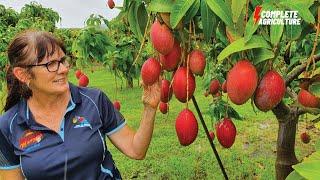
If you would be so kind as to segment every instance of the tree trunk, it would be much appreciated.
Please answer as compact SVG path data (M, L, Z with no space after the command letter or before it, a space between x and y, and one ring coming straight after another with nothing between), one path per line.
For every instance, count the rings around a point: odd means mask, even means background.
M287 107L282 101L278 106L273 109L273 112L276 116L279 123L278 135L277 144L277 156L275 165L276 175L276 179L279 180L284 180L293 170L292 165L296 164L299 162L298 161L295 154L295 143L296 129L299 115L297 114L297 110L295 109L291 109Z
M296 128L298 117L299 116L293 117L291 115L291 119L288 119L287 122L279 122L278 136L277 143L277 157L275 166L276 170L276 174L277 180L284 180L293 170L292 165L299 163L295 155L295 142Z
M126 78L127 82L127 88L133 88L133 81L132 77L128 77Z

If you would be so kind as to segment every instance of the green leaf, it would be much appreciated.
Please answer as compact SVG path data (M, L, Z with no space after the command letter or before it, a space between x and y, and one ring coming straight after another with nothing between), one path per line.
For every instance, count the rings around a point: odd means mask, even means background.
M310 6L312 6L315 1L313 0L295 0L301 3L303 3L307 6L306 7L310 8Z
M271 49L270 45L261 37L257 35L254 35L246 44L244 38L241 38L235 41L226 47L217 57L218 61L220 61L224 59L230 55L236 52L239 52L245 50L256 48L262 48Z
M290 58L290 63L288 67L288 69L291 69L292 67L297 65L297 63L299 63L301 59L307 59L305 58L300 56L297 56Z
M136 21L137 21L139 26L137 27L140 32L139 34L141 34L140 41L142 40L144 34L148 19L148 14L146 9L144 5L145 4L140 4L140 5L137 10L136 15Z
M242 37L241 34L240 36L238 30L240 29L236 29L232 27L226 27L226 31L224 32L226 32L226 36L227 36L229 42L232 41L234 41Z
M306 1L307 2L301 1L297 1L285 0L281 2L280 1L280 5L282 5L290 9L290 10L294 10L298 11L298 16L299 16L305 21L308 23L314 24L315 23L315 19L311 12L310 12L309 8L310 2Z
M130 0L124 0L123 4L124 10L124 11L128 11L130 3Z
M262 4L264 2L261 0L251 0L252 6L255 7Z
M188 11L187 11L186 15L184 19L185 24L186 23L190 22L192 18L196 15L200 7L200 0L195 0L195 1Z
M210 102L209 108L209 112L211 119L218 121L224 117L225 117L226 113L226 109L228 106L227 115L227 116L233 119L242 120L244 120L243 119L239 113L234 109L230 106L229 106L227 102L221 99L215 101L211 103Z
M314 161L304 162L300 164L294 165L293 167L299 174L307 179L312 179L316 180L320 178L320 161L318 160L316 161Z
M259 22L254 23L255 16L254 18L255 13L253 12L250 18L246 24L244 36L245 38L245 42L248 42L251 38L254 33L255 33L259 26ZM262 6L262 10L267 11L267 10L271 10L273 9L273 5L268 3L267 3L260 5Z
M288 40L296 40L300 37L302 30L301 26L295 25L286 25L286 35Z
M271 45L272 43L275 47L279 42L283 33L284 26L282 25L273 25L271 26L270 27L270 35Z
M228 40L226 36L226 31L225 27L226 28L222 23L218 23L218 28L216 30L216 36L226 47L229 43Z
M172 28L175 28L186 13L190 7L191 7L195 0L176 0L171 12L170 19L170 23Z
M246 14L246 5L245 7L240 14L238 18L238 20L239 21L235 22L235 25L233 29L235 29L235 30L240 37L242 37L244 33L245 29L245 25L246 25L244 22L244 21ZM249 11L248 13L250 13Z
M143 3L138 3L133 1L129 8L128 17L129 25L132 32L141 40L143 37L144 32L146 25L148 16L147 12Z
M298 173L296 172L298 171L293 171L287 176L286 180L305 180L305 178L304 178Z
M246 4L246 0L232 0L231 8L232 10L232 19L234 23L238 22L239 16L240 16L242 11Z
M317 151L313 153L308 157L303 160L303 162L292 166L294 168L296 173L297 173L302 177L306 179L319 179L320 177L320 151ZM290 175L292 176L288 176L289 180L296 180L293 178L297 178L300 176L294 175Z
M201 16L203 28L204 37L207 42L209 42L211 38L213 32L216 26L217 21L215 16L211 10L209 8L205 1L202 0L201 3Z
M149 5L148 8L149 11L158 12L171 12L173 5L174 2L171 0L152 0Z
M231 8L222 0L206 0L207 3L210 8L225 24L230 27L233 27L233 23L232 19Z
M132 1L129 8L128 15L128 20L131 31L137 36L139 37L137 30L137 25L135 15L136 2L134 1Z
M254 59L253 63L255 64L253 65L256 65L264 61L270 59L275 57L273 56L275 56L273 51L267 49L263 49L261 48L259 49L255 49L253 52L254 56L253 60Z
M320 97L320 82L315 82L309 86L309 92L318 97Z
M243 120L243 119L237 111L233 108L229 106L227 111L228 117L239 120Z

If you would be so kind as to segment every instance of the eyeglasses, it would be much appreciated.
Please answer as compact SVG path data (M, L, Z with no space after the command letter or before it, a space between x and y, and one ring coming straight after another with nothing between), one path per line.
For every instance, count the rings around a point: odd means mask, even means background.
M71 62L70 64L71 58L69 56L65 56L63 57L59 60L53 60L44 64L40 64L28 65L22 66L24 67L28 67L30 68L38 66L45 66L49 72L57 72L59 70L60 64L63 64L66 68L70 68L71 64Z

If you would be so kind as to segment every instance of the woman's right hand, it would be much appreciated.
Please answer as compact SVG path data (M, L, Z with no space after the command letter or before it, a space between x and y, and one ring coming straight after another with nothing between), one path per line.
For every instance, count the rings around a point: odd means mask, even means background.
M143 87L142 101L145 107L150 107L154 109L157 109L158 105L160 102L160 94L162 78L160 76L158 80L153 84L150 86L145 85L142 81L141 83Z

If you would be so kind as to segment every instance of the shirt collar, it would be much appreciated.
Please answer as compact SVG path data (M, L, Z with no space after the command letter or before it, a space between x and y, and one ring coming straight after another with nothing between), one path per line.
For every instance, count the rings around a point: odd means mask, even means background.
M27 103L25 99L21 99L18 104L18 109L20 118L17 119L18 124L20 124L27 121L28 117L27 117L29 113L27 112L29 111L27 107Z
M76 86L71 83L69 83L70 93L71 91L71 97L73 98L71 98L74 102L74 103L78 104L81 103L81 98L80 94L79 87Z

